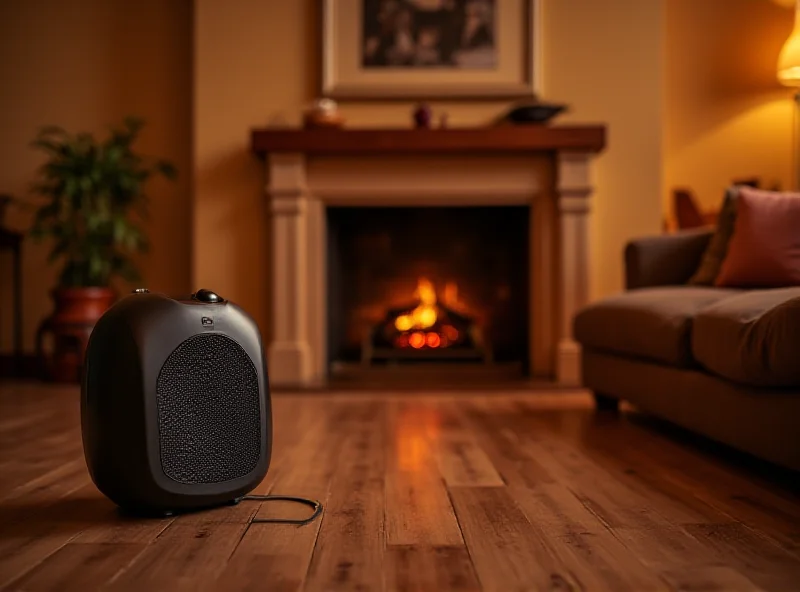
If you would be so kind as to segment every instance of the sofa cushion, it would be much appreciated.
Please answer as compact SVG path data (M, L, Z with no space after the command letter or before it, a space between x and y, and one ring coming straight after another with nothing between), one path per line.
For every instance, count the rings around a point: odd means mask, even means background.
M762 387L800 387L800 287L778 289L749 291L720 301L706 308L696 315L692 333L692 351L697 362L712 372L727 379L746 385Z
M574 323L574 333L576 341L588 348L652 360L676 366L693 366L691 350L691 326L693 316L702 309L722 299L739 293L735 290L696 286L672 286L633 290L590 304L576 315Z
M714 285L716 279L727 253L729 243L735 227L737 210L738 187L734 186L727 189L713 235L702 257L698 268L688 281L689 285Z
M737 200L735 225L724 260L715 281L716 286L747 288L776 288L800 286L800 192L772 192L743 187L739 191Z

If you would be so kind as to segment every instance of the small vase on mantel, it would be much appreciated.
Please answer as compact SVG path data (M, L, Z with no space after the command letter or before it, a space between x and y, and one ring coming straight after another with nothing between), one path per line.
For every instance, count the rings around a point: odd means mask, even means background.
M413 118L416 129L427 129L431 128L432 118L432 108L426 103L420 103L413 113Z
M345 120L338 108L337 103L330 99L324 98L316 101L304 112L304 127L307 129L338 129L344 126Z

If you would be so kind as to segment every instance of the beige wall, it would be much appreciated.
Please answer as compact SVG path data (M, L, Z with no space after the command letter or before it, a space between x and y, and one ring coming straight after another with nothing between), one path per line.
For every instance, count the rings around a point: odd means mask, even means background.
M24 2L0 2L0 156L0 191L25 196L42 157L27 146L40 125L57 124L74 131L102 132L104 127L131 113L144 117L148 123L138 146L143 151L172 159L178 167L181 175L174 185L158 179L151 187L152 222L148 225L153 248L141 265L148 286L168 292L185 291L190 287L191 173L190 168L191 109L191 0L138 0L134 3L103 0L28 0ZM57 271L46 264L46 245L25 244L24 267L24 329L26 350L32 350L36 326L51 309L48 292L54 284ZM9 303L11 263L8 254L0 258L0 298ZM11 311L5 306L0 307L2 351L11 347ZM16 229L27 227L27 216L12 211L9 222Z
M58 123L73 129L97 130L131 112L143 115L149 122L140 147L174 159L184 173L174 186L159 180L153 187L152 253L144 261L147 284L161 291L176 292L208 285L245 306L268 332L269 236L262 164L248 152L251 126L299 123L301 110L316 95L319 58L317 0L195 0L194 20L190 0L125 3L83 0L67 4L50 0L0 4L0 53L0 76L5 90L0 95L0 191L24 194L40 157L26 146L40 124ZM592 232L593 297L621 288L621 250L627 238L658 231L668 190L677 185L691 185L710 208L732 176L760 175L768 182L790 183L791 94L774 83L774 60L792 24L791 11L767 0L543 0L543 98L571 104L571 112L558 121L609 124L609 147L597 162ZM56 274L44 263L45 248L29 245L25 255L26 347L31 349L35 327L51 306L47 294ZM342 105L351 126L406 125L411 105L361 102ZM504 109L505 103L435 103L436 110L448 112L451 125L483 125ZM0 258L0 298L8 300L10 260ZM2 350L8 350L10 312L0 307ZM21 228L27 221L17 213L10 222Z
M547 97L574 105L573 113L561 121L602 122L608 124L608 146L596 169L596 193L593 200L593 238L591 243L592 297L597 298L620 290L623 284L622 253L626 241L633 237L654 233L659 230L662 147L663 7L672 0L550 0L546 2L545 39L545 87Z
M282 1L246 0L224 3L213 0L197 0L195 23L195 157L194 284L211 286L248 308L264 328L268 330L268 214L263 193L264 166L249 153L248 138L251 127L277 123L298 125L302 108L316 95L319 57L317 3L313 0ZM544 98L568 102L573 111L561 121L608 123L610 149L598 160L592 249L594 294L616 291L621 284L621 248L627 237L657 231L660 217L661 163L662 0L544 0ZM372 104L366 102L342 105L350 126L406 125L410 120L410 104ZM504 103L434 104L436 110L447 110L452 125L483 125L504 108Z
M780 87L776 79L776 62L781 47L793 27L793 11L777 3L761 0L668 0L667 5L666 46L664 198L666 211L671 212L670 191L679 186L692 188L703 208L719 208L725 187L735 178L759 176L768 187L778 182L784 189L792 186L792 90Z

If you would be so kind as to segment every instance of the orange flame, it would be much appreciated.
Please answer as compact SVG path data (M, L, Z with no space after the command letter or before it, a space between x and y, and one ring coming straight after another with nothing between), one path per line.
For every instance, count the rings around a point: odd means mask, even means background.
M432 326L436 323L437 317L435 306L437 300L435 291L432 283L425 278L419 278L417 288L414 294L419 300L420 304L409 314L398 316L395 322L395 326L400 332L408 331L412 329L426 329Z

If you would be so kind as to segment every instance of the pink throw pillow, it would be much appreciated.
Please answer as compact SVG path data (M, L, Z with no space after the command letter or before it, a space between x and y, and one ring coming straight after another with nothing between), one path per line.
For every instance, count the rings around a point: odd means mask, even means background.
M741 187L739 193L735 227L729 243L727 253L715 282L716 286L747 288L774 288L800 285L800 193L774 192Z

